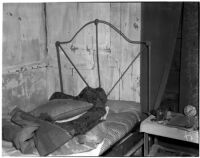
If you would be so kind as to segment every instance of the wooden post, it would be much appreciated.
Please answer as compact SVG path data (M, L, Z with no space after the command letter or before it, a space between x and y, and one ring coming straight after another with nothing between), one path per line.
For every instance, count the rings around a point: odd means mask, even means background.
M144 133L144 156L148 156L149 150L149 139L148 141L149 137L147 133Z

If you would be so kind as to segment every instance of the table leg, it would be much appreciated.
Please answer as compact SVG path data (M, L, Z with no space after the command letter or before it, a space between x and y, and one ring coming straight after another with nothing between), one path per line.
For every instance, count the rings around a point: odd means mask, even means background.
M148 156L149 150L149 139L148 141L149 137L147 133L144 133L144 156Z

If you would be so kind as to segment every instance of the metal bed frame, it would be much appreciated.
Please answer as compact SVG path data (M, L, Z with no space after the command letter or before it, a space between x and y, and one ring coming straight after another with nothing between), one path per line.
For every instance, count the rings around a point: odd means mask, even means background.
M150 101L149 103L150 97L150 52L151 47L150 42L144 41L134 41L130 39L126 36L118 29L110 23L106 21L97 19L96 19L92 21L90 21L81 27L74 35L69 41L65 41L63 42L57 41L55 44L56 48L58 65L59 71L60 84L61 92L63 92L63 83L61 65L60 54L60 50L62 50L62 51L68 60L74 68L80 77L86 85L87 86L89 87L89 85L79 71L62 46L63 45L71 43L74 39L85 27L89 25L94 24L96 28L96 53L97 65L98 77L99 87L101 87L101 80L99 63L99 59L98 40L98 25L100 24L104 24L108 26L121 36L122 36L124 40L125 40L129 43L144 46L140 51L134 58L130 63L122 74L116 82L108 92L107 95L108 97L112 91L122 78L131 66L136 60L145 50L146 47L147 53L147 67L148 65L147 74L148 79L147 88L148 94L147 99L148 105L147 110L149 113L150 107ZM143 140L141 140L126 154L124 155L129 156L130 156L130 154L143 144ZM118 144L122 141L121 140L118 142L114 144ZM121 139L128 139L126 138L130 136L125 137Z

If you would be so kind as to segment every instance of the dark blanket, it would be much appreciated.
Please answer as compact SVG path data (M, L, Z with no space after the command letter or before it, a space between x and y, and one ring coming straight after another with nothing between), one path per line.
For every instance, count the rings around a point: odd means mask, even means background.
M93 105L97 107L103 107L104 109L105 105L106 101L107 103L107 97L105 92L104 89L100 88L96 88L86 87L78 94L80 95L76 96L75 97L61 92L57 92L53 93L49 100L58 99L72 99L86 101L90 103L91 103L95 104Z

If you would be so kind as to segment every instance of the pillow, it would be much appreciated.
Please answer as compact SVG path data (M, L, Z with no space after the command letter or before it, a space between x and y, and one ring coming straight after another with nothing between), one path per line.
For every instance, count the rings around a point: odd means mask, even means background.
M91 108L92 108L93 104L91 103L86 102L82 101L75 100L69 99L53 99L55 100L51 100L46 103L39 106L30 112L33 116L39 117L42 114L46 114L50 116L53 120L60 120L65 119L76 116L77 115L81 114L85 112Z

